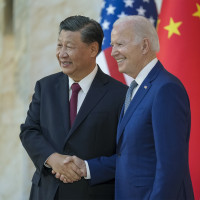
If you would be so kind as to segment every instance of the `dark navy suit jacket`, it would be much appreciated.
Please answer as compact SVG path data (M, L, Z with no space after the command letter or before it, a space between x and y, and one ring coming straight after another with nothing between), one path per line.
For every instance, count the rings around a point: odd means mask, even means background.
M35 90L29 109L25 123L21 125L21 129L20 138L24 147L32 160L36 168L32 181L32 187L30 199L35 200L53 200L58 187L63 195L60 199L114 199L114 180L93 186L90 186L89 181L84 179L80 181L70 184L65 184L58 180L51 173L51 169L44 167L44 163L49 156L55 152L68 155L75 155L85 160L101 156L110 156L116 152L116 140L117 126L121 109L125 98L127 87L104 73L98 67L98 71L87 94L74 123L70 130L69 109L69 94L68 77L61 72L44 78L36 83Z
M135 95L127 111L124 116L124 107L122 110L117 132L117 154L110 157L101 157L97 159L88 160L91 173L91 185L108 180L115 176L115 199L124 200L128 199L139 200L190 200L194 199L192 186L190 177L188 159L188 150L190 131L190 124L191 120L189 100L186 91L180 81L170 73L166 71L159 61L145 79Z

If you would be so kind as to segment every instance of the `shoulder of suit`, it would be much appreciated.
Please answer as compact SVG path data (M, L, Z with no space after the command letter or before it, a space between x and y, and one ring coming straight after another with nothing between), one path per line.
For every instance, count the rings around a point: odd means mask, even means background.
M180 84L181 83L182 84L179 78L165 69L161 71L160 74L159 78L161 79L163 83L166 83L171 82Z
M59 73L52 74L44 77L37 81L41 82L45 82L48 81L46 82L50 81L57 80L61 78L66 77L67 79L67 76L62 72L57 72Z
M117 80L113 78L108 75L109 79L111 84L114 84L112 85L117 87L115 88L119 88L119 87L124 89L127 90L128 86Z
M154 84L153 82L154 88L157 88L159 90L163 88L164 87L168 87L175 86L175 85L185 90L183 83L180 80L180 79L173 74L166 70L166 69L162 69L164 70L161 70L159 74L155 80Z
M128 86L119 81L115 79L109 75L108 75L103 72L102 71L102 75L104 78L105 82L109 82L111 84L115 86L121 87L126 89L127 87L128 89Z

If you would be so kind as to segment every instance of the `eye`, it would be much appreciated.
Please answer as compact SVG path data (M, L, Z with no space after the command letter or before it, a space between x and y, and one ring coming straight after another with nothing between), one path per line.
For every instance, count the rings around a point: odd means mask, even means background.
M117 46L122 46L124 44L120 43L117 43Z
M58 43L57 46L58 47L62 47L62 44Z

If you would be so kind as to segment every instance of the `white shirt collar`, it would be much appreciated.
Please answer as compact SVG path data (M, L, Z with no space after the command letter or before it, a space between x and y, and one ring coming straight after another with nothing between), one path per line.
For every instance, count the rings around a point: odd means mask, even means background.
M96 65L92 72L89 74L79 82L78 82L84 94L85 92L85 95L88 91L92 83L92 82L94 79L98 70L98 69L97 65ZM69 90L71 90L71 85L76 82L71 78L69 76Z
M138 84L138 86L140 86L149 73L156 64L158 60L159 59L155 58L150 62L142 69L138 75L135 80Z

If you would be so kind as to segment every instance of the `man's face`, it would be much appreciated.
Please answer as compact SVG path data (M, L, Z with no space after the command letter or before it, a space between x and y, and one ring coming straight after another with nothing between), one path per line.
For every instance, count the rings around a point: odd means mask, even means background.
M112 52L111 54L117 62L118 64L118 68L120 72L125 73L130 76L134 78L137 76L141 69L140 64L142 60L141 46L139 43L138 45L134 44L134 34L132 28L132 27L129 23L124 24L118 23L120 24L115 25L111 33L111 40Z
M91 46L90 44L87 44L81 41L81 34L79 31L75 32L62 30L59 35L58 40L56 54L56 56L62 69L63 73L67 74L70 77L75 81L79 81L90 73L94 67L93 60L94 62L94 57L92 53Z

